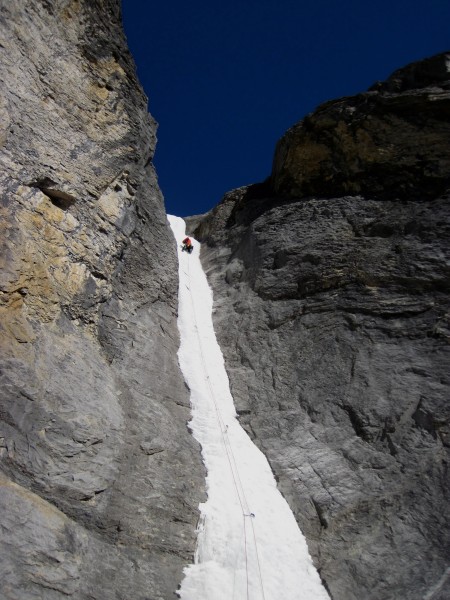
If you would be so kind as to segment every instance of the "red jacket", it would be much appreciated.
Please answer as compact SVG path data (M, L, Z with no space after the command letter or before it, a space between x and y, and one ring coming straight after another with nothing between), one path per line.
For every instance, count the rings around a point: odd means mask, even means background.
M186 237L183 241L182 243L188 246L192 245L191 244L191 241L189 237Z

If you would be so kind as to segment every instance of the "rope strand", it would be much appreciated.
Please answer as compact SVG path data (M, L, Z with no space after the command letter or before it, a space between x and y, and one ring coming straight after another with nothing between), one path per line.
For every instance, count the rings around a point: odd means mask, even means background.
M228 427L223 420L209 375L198 325L195 303L190 278L190 262L187 256L188 268L188 274L183 270L184 273L188 278L189 285L186 285L190 295L194 319L194 323L198 341L203 369L206 381L210 392L210 396L213 402L222 440L229 465L236 493L241 509L243 517L244 547L246 578L246 594L247 600L249 600L249 578L247 536L246 518L251 516L251 521L252 535L261 590L262 599L265 600L264 588L256 534L254 524L254 514L250 510L236 460L228 434ZM234 597L234 581L233 583L233 599Z

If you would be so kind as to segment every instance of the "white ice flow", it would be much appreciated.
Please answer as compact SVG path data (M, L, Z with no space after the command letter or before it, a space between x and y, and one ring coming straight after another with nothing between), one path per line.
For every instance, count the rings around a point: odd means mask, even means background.
M194 249L191 255L181 250L181 243L185 235L185 224L182 218L169 216L169 221L177 242L179 262L179 312L178 321L181 343L178 355L180 366L191 393L192 417L190 425L194 436L201 445L203 458L207 471L207 501L200 505L200 522L195 563L186 568L179 595L184 600L329 600L308 552L306 542L287 503L277 489L275 480L265 456L261 453L238 423L222 354L216 339L212 321L212 294L200 262L200 244L193 239Z

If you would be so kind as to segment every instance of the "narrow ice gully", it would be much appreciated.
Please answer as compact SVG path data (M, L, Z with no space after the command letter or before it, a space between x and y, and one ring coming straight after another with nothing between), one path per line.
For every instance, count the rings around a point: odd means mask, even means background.
M181 251L181 241L185 236L185 223L181 218L168 216L177 243L179 263L179 312L178 321L181 343L178 355L180 366L191 393L192 417L190 425L194 436L201 445L203 458L207 471L207 501L200 505L200 520L195 563L186 568L179 595L184 600L329 600L308 552L306 542L287 503L278 490L267 460L238 423L222 354L216 339L211 317L213 298L200 262L200 244L194 240L194 251L190 254Z

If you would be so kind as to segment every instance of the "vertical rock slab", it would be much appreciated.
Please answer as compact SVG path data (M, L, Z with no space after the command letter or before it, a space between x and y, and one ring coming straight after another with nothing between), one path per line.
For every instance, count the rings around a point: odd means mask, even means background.
M450 545L448 510L450 316L450 228L448 127L450 111L448 54L402 69L369 94L327 103L287 133L277 148L272 177L267 182L230 192L210 214L190 221L202 243L202 260L215 296L214 325L224 355L232 392L242 424L267 456L282 491L294 511L332 600L399 600L435 600L449 596L448 560ZM377 112L377 155L367 156L367 136L351 135L352 147L338 140L342 132L358 132ZM324 149L319 158L315 153L318 142L310 137L318 136ZM398 163L393 157L401 144L404 153ZM422 155L423 172L417 165L417 151ZM378 162L385 152L391 164ZM393 118L392 106L398 113L409 117ZM415 136L422 118L422 135Z
M177 265L174 245L152 163L157 125L148 114L146 101L122 32L119 1L22 0L1 5L0 165L2 249L0 289L1 342L0 435L2 524L8 535L3 549L1 579L4 598L172 598L194 550L198 502L202 499L203 473L199 450L188 431L189 401L177 364L178 334L176 324Z

